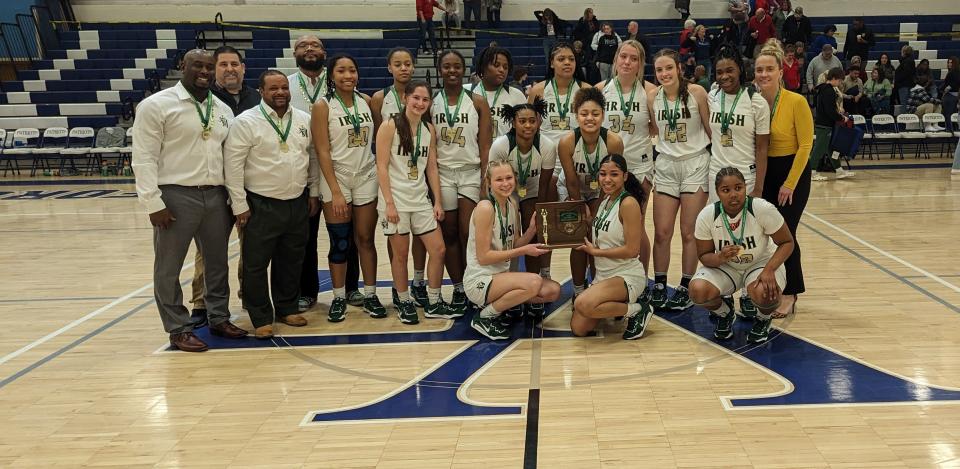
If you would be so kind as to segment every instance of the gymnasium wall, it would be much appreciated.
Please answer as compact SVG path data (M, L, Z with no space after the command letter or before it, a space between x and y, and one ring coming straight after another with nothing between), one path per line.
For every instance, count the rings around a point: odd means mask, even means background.
M415 21L414 0L234 0L228 3L221 0L114 0L73 0L74 9L79 21L95 22L108 21L211 21L217 12L222 12L225 20L233 22L274 21ZM504 0L502 20L531 20L533 10L548 7L556 11L561 18L572 20L579 18L586 6L592 6L600 19L664 19L679 18L671 0L597 0L582 2L563 0ZM907 2L900 0L859 0L840 2L833 0L794 0L794 6L803 6L807 15L813 17L868 15L956 14L960 12L957 0L930 0ZM693 18L720 18L726 16L727 0L692 0L691 10Z

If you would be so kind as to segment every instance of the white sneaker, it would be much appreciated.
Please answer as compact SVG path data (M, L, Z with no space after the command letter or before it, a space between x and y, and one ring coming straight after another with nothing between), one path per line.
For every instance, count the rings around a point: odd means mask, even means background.
M836 179L852 178L856 174L852 171L845 170L841 167L840 167L836 169Z
M828 178L820 174L816 171L812 171L811 178L812 181L826 181Z

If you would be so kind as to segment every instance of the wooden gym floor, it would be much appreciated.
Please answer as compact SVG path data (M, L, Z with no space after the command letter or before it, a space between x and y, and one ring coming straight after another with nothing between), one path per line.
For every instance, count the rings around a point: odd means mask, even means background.
M775 323L783 331L762 347L745 347L745 322L729 344L710 339L711 326L702 310L658 316L640 341L621 341L621 324L608 323L597 337L577 339L564 332L570 303L560 303L542 328L530 323L514 331L517 340L491 345L459 322L423 320L419 326L401 326L395 316L375 321L352 309L345 322L333 325L324 320L330 285L325 280L320 306L306 315L312 324L300 330L282 326L275 341L211 341L214 350L203 354L170 352L153 302L151 228L125 181L0 178L0 430L0 467L292 467L631 467L960 467L960 255L951 242L960 231L960 184L942 166L911 169L858 169L856 179L815 184L800 232L808 292L799 299L796 316ZM569 278L565 256L555 255L552 270L557 280ZM381 235L379 279L390 279ZM232 310L240 326L250 327L234 295ZM385 304L389 303L389 281L378 290ZM192 268L182 274L187 296ZM321 259L327 249L321 228ZM676 262L670 282L679 280Z

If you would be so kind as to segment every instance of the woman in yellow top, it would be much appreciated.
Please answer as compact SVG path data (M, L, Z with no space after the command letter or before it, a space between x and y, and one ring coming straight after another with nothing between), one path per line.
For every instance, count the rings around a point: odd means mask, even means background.
M765 44L755 62L755 81L762 95L771 106L771 120L767 170L762 193L764 199L774 204L779 210L796 242L797 236L796 231L810 193L811 175L808 162L813 140L813 118L807 101L802 95L784 89L782 79L783 48L776 39L772 39ZM783 290L781 303L773 313L773 317L784 317L794 311L798 295L805 291L801 261L800 245L797 241L792 253L785 263L787 282Z

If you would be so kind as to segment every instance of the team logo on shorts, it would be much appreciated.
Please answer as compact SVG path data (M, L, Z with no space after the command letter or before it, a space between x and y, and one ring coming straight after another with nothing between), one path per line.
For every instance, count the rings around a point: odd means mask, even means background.
M307 128L302 125L298 127L298 130L301 136L303 137L307 137Z
M387 220L386 219L382 219L381 222L381 227L384 229L388 228L389 224Z
M485 282L481 281L476 284L476 289L481 290L483 290L484 289L486 285Z
M222 126L227 127L228 127L228 122L225 116L220 116L220 122Z

